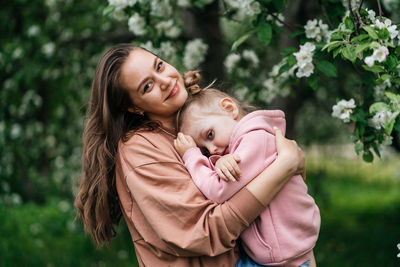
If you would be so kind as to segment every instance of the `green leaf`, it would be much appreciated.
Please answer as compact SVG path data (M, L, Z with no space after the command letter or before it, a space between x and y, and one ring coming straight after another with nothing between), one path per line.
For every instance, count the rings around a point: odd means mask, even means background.
M376 65L375 65L371 67L370 67L367 65L362 65L362 66L365 70L370 71L376 73L384 72L385 70L382 66Z
M288 71L290 68L290 67L287 63L283 65L282 65L279 70L278 72L278 76L284 72Z
M343 45L343 41L335 41L331 42L327 44L323 47L321 51L322 51L328 48L328 52L329 52L333 49L340 46L342 43Z
M348 45L342 49L342 55L353 63L354 63L357 57L356 49L355 47L351 45Z
M263 22L259 24L257 28L257 35L259 40L265 45L269 45L272 39L272 28L271 24L270 24Z
M390 136L392 132L394 125L396 119L400 112L400 111L395 111L397 112L394 112L391 116L386 122L384 126L385 131L388 136Z
M105 8L104 8L103 12L103 16L106 16L113 12L115 10L115 6L114 5L110 5L108 6Z
M370 26L364 26L363 28L368 34L371 38L375 39L379 39L377 34L375 30L376 29L374 29Z
M293 38L300 35L302 35L306 32L303 30L297 30L293 32L290 34L291 39L292 38Z
M390 108L386 103L382 102L377 102L373 104L372 104L369 109L369 113L373 114L377 112L379 112L385 110L389 110Z
M323 60L318 62L317 62L316 66L318 70L325 74L326 76L331 77L336 77L337 75L337 70L335 66L331 63L329 61Z
M309 85L314 91L318 89L318 76L316 75L311 75L311 76L307 78L307 82Z
M347 29L354 30L354 25L353 21L350 17L346 17L344 22Z
M366 49L369 48L370 44L371 43L363 43L365 44L361 44L356 47L355 52L357 54L361 53L362 52Z
M372 145L374 152L379 156L377 157L381 158L381 154L380 153L377 145L376 142L373 142Z
M385 40L389 38L390 36L390 35L389 31L385 28L381 29L378 32L378 36L380 40Z
M359 142L355 144L355 151L358 156L359 154L364 148L364 146L362 142Z
M400 103L400 96L399 94L395 94L390 92L386 92L385 94L392 102L396 103Z
M338 47L340 48L336 48L333 52L333 58L336 58L339 53L341 52L342 48Z
M285 3L285 1L279 0L273 0L273 4L276 9L277 12L281 12Z
M386 68L390 71L394 71L396 70L399 63L396 57L392 55L390 55L386 60L384 64Z
M288 47L284 49L279 53L283 56L287 56L297 51L297 48L293 47Z
M361 34L351 39L352 43L358 43L365 39L369 37L369 35L367 34Z
M242 36L233 43L231 49L232 52L235 52L240 45L248 39L251 35L255 33L256 29L253 29Z
M287 60L289 67L290 67L294 66L297 62L296 58L293 54L288 57L288 62Z
M363 156L363 160L367 162L372 162L373 160L373 155L371 151L369 150L365 151L364 150Z

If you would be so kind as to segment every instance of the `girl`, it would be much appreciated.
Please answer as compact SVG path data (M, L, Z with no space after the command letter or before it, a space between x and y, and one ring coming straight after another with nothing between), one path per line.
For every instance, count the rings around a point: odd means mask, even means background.
M236 241L242 231L260 214L263 209L289 179L292 175L304 172L304 157L302 152L294 142L284 138L280 131L277 131L278 158L243 189L239 190L231 199L222 204L217 204L205 198L193 183L173 145L176 132L174 128L176 115L187 99L186 87L196 82L196 75L189 75L184 79L176 69L152 53L131 44L120 44L111 48L103 54L98 63L92 85L87 114L87 120L83 135L82 173L78 193L75 200L77 215L83 222L85 228L98 246L109 243L110 239L116 235L115 227L123 216L130 231L137 257L140 266L183 266L187 267L210 266L234 266L239 259Z
M183 134L179 134L175 142L175 146L182 158L194 182L207 198L219 203L223 203L230 198L243 187L250 182L252 178L272 163L277 157L273 127L279 127L283 133L285 129L284 112L277 110L259 110L247 114L238 101L224 93L214 89L203 89L194 94L185 104L178 115L178 125ZM307 266L312 259L311 267L315 265L312 250L317 240L320 224L320 217L319 210L311 196L307 194L307 187L301 176L297 175L290 180L255 221L241 234L243 249L253 260L262 265ZM236 183L225 179L231 179L240 175L240 179ZM210 157L204 156L199 148L205 149ZM239 170L235 167L238 160ZM233 153L237 158L232 157Z

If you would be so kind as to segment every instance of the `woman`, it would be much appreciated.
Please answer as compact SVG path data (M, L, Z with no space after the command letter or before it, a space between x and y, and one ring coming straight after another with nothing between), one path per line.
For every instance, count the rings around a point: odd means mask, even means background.
M277 147L279 155L275 161L244 188L223 204L217 204L206 199L195 186L173 146L176 135L174 127L176 114L185 102L188 96L185 88L196 84L200 78L197 73L191 72L183 78L175 68L148 51L130 44L122 44L113 47L103 54L98 64L92 86L87 116L87 122L83 136L83 170L78 194L75 203L79 218L83 221L85 229L92 237L98 246L108 242L115 234L114 225L124 216L133 240L138 261L141 266L234 266L239 259L236 241L242 231L256 218L275 195L294 174L304 173L304 156L294 141L287 140L277 131Z

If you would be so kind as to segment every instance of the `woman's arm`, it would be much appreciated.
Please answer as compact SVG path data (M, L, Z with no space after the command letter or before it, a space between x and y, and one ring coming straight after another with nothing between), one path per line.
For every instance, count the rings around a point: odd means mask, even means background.
M293 175L300 174L305 178L305 158L303 153L294 140L286 139L282 134L281 130L275 128L276 140L276 144L278 155L277 159L272 164L249 183L246 188L266 207L275 196L289 180Z

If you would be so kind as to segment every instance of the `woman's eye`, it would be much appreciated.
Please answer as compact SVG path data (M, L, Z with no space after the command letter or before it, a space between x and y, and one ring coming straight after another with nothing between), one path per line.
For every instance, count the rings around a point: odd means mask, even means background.
M162 68L163 64L163 61L160 61L157 66L157 71L158 71Z
M207 139L212 139L214 135L213 130L209 130L211 131L208 131L207 135Z
M148 83L144 86L143 91L145 94L149 88L150 90L150 88L152 84L153 83Z

